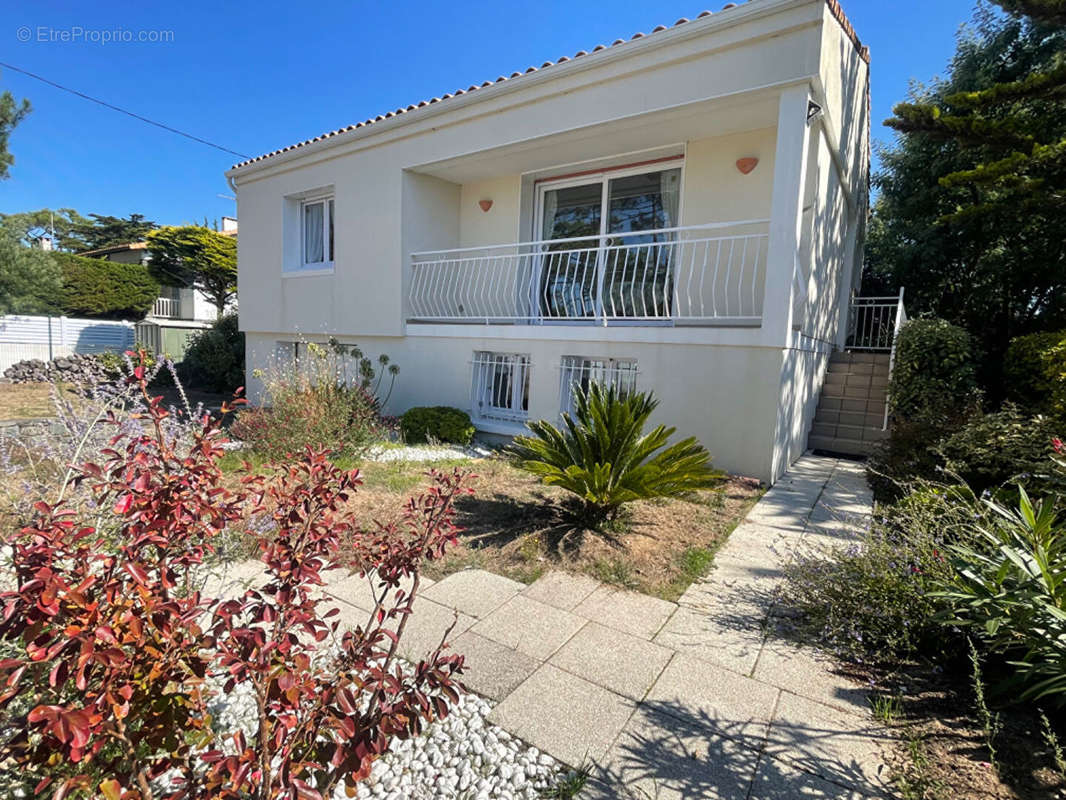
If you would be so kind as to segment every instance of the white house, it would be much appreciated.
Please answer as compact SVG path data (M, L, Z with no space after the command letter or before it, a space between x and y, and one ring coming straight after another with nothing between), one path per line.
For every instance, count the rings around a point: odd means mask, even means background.
M568 407L574 380L596 376L654 391L661 400L657 418L703 440L719 467L772 482L804 451L831 351L845 344L849 297L857 286L867 202L869 149L869 56L835 0L750 0L460 89L238 164L226 173L238 197L240 326L247 333L249 386L256 400L254 369L296 340L334 336L371 354L387 353L402 369L388 409L396 414L413 405L442 404L468 409L481 432L520 433L525 419L555 418Z

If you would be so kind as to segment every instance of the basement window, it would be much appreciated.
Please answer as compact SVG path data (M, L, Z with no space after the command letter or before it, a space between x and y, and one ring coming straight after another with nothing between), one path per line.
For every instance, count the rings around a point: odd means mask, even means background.
M503 353L480 351L474 353L472 395L472 411L477 419L517 423L524 422L528 417L531 362L528 354Z
M621 359L575 356L563 356L560 371L560 413L574 414L577 393L586 391L594 381L606 387L616 387L622 396L626 397L635 392L638 372L636 359Z

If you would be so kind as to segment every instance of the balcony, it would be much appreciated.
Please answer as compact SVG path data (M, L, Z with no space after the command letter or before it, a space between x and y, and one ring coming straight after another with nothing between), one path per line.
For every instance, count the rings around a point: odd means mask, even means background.
M768 240L768 220L738 221L479 247L419 252L411 255L411 277L408 294L408 319L412 322L503 324L757 325L761 323Z
M153 305L150 315L157 318L174 319L180 318L180 301L176 298L160 296L156 299Z

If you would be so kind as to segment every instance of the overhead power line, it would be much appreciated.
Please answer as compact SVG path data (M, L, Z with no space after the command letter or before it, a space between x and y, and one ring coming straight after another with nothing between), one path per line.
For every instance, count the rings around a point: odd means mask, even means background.
M104 107L164 130L241 158L247 160L250 156L233 150L210 141L140 115L61 84L57 83L42 76L1 61L0 67L8 69Z

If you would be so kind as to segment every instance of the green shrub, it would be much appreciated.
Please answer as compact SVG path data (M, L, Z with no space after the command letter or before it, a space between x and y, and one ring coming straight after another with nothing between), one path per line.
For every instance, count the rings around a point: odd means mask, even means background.
M1060 471L1052 469L1053 441L1061 432L1062 424L1046 416L1029 417L1014 404L1006 403L1000 411L975 417L955 433L944 439L938 448L946 469L958 476L977 492L995 488L1009 482L1023 481L1030 490L1039 494L1066 489L1066 483Z
M61 268L63 286L61 299L62 311L70 316L115 319L143 319L159 295L160 285L142 264L128 264L58 252L52 252L51 256Z
M541 478L544 483L559 486L575 494L581 500L583 517L594 523L614 519L623 504L635 500L682 495L695 490L711 488L720 482L722 473L713 469L707 450L692 436L668 447L667 442L676 429L659 425L647 434L643 433L644 425L658 404L650 392L622 394L615 386L605 388L594 381L586 391L575 391L575 415L563 414L563 431L544 420L527 424L533 436L518 436L510 448L520 467Z
M893 418L906 420L927 419L934 421L956 419L959 409L976 404L978 397L971 336L963 329L940 319L915 319L904 324L898 337L889 394Z
M889 436L879 444L869 458L868 473L876 497L881 501L898 499L907 484L914 479L933 480L942 461L936 451L937 443L979 411L980 399L972 358L972 344L968 332L943 320L915 319L904 324L898 337L889 394L892 419Z
M1066 705L1066 530L1057 518L1052 499L1034 505L1022 488L1017 512L991 502L987 506L996 514L988 523L976 525L980 538L975 543L961 542L949 547L953 572L940 580L940 600L951 605L945 622L966 627L981 639L986 648L1006 656L1023 682L1023 697L1036 700L1048 698L1059 706Z
M245 383L245 349L244 334L239 331L237 313L225 315L191 338L180 366L180 375L183 381L193 388L216 392L232 392Z
M1033 334L1016 338L1011 341L1005 357L1004 370L1008 397L1032 412L1050 414L1060 417L1066 416L1066 331Z
M898 505L889 508L855 544L796 557L787 568L782 600L801 613L802 624L841 657L854 662L892 665L921 656L937 659L952 654L961 642L941 626L944 603L930 593L951 572L944 556L947 545L972 538L974 498L966 489L922 483Z
M385 437L385 427L379 413L379 403L369 388L371 376L353 385L345 377L346 353L335 347L309 343L300 348L306 352L298 362L280 357L255 374L264 384L265 406L239 412L230 430L233 435L247 444L255 452L275 461L308 448L328 449L338 456L361 456L371 444Z
M453 443L466 446L472 443L475 429L468 414L458 409L444 406L412 407L401 416L400 423L401 431L405 442L412 444L434 441Z

